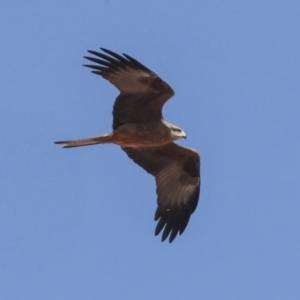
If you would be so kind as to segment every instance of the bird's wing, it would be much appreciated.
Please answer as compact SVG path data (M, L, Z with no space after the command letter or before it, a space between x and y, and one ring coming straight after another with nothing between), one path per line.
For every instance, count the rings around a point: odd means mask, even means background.
M116 86L120 93L114 104L113 111L113 130L119 126L126 123L133 123L149 121L162 118L162 107L167 100L175 94L172 88L149 69L133 58L125 54L119 55L107 49L101 48L106 54L88 50L89 52L97 57L84 57L95 63L95 65L83 65L93 69L93 73L100 75Z
M157 186L157 199L158 207L155 214L155 221L158 221L154 235L158 235L162 230L162 242L169 236L169 242L172 242L178 233L182 234L187 225L191 215L195 210L197 206L200 192L200 155L194 150L182 147L174 143L171 143L166 145L158 147L142 148L122 148L133 161L155 177Z

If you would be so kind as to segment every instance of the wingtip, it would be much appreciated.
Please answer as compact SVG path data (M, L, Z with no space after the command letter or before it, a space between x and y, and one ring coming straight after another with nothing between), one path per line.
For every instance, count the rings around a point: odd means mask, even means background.
M169 244L170 244L174 241L175 237L171 239L171 236L169 239Z
M110 53L116 54L116 53L106 48L100 47L100 49L104 52L108 54L112 54Z
M101 47L100 48L101 50L107 54L109 54L111 56L115 57L115 55L118 55L116 53L108 49Z

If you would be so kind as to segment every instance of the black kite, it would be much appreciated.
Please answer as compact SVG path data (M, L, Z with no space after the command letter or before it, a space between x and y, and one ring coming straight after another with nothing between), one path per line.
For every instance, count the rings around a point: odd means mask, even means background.
M169 236L169 242L173 241L177 235L183 233L187 225L191 215L195 210L198 202L200 190L200 157L197 151L177 145L173 141L182 138L186 138L185 132L180 128L165 121L162 115L162 109L165 102L174 95L172 88L149 69L133 58L125 54L121 56L107 49L101 48L105 54L94 51L87 51L97 57L84 57L96 64L85 66L93 69L93 73L101 76L111 82L120 92L113 106L113 129L111 133L86 139L62 141L55 142L66 148L105 143L113 143L119 145L133 161L155 177L157 188L157 201L158 207L155 214L155 221L158 221L155 231L156 236L162 231L162 242Z

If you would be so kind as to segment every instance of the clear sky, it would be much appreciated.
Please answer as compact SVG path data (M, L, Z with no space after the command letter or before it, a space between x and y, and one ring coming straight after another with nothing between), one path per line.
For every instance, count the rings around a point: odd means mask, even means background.
M111 300L170 299L207 300L300 299L300 49L300 1L255 1L125 1L121 0L91 1L55 1L3 1L0 10L0 89L1 93L0 110L1 141L0 158L0 299L10 300L61 299L100 299ZM187 131L188 139L178 142L183 146L195 148L201 153L202 184L200 202L185 232L172 243L161 243L160 237L154 237L156 200L154 179L130 160L116 145L103 145L63 150L52 143L56 140L80 138L106 133L111 130L113 102L118 92L111 84L82 66L88 49L97 50L102 47L133 56L155 72L173 87L175 95L164 107L164 118Z

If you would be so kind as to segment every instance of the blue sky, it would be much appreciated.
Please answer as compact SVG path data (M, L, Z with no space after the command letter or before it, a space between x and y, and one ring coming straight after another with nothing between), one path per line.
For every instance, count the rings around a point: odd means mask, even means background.
M294 1L151 1L108 1L63 1L39 2L5 1L0 9L1 60L0 83L1 168L0 209L0 299L23 299L133 299L232 299L299 299L300 257L300 53L300 1ZM52 143L56 140L87 137L111 131L111 110L117 91L111 84L82 67L87 49L96 50L102 47L133 56L155 72L173 87L175 95L165 106L164 115L167 120L183 128L189 137L178 144L197 149L201 154L202 184L200 202L185 232L172 243L162 243L154 234L155 223L153 217L156 206L154 179L132 162L116 145L103 145L64 150Z

